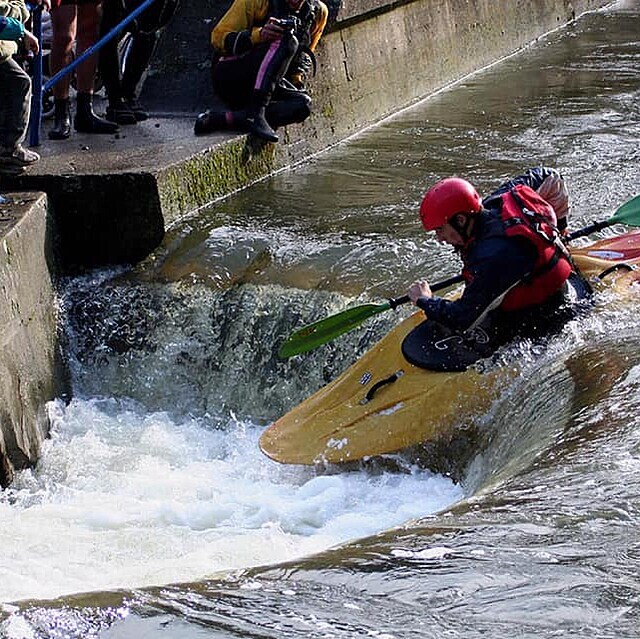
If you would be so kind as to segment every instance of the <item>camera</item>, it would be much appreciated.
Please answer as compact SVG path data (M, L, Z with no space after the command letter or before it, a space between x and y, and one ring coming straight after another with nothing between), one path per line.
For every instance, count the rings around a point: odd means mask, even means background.
M289 31L294 34L297 29L299 24L298 18L294 16L289 16L284 18L280 18L278 21L279 26L285 31Z

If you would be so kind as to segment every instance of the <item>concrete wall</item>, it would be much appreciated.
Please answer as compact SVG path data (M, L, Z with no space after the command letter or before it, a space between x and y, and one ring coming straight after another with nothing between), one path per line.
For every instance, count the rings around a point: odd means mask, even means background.
M187 172L180 166L168 167L157 173L159 193L165 219L172 220L186 210L195 208L236 189L260 176L301 160L340 141L442 87L530 43L540 36L569 22L578 14L608 4L601 0L518 0L498 3L494 0L345 0L318 47L318 74L310 83L315 112L304 124L289 127L281 133L282 141L273 148L267 148L257 163L255 153L239 153L238 143L220 146L215 153L203 153L189 159ZM179 104L195 114L215 102L210 90L208 34L212 23L205 18L220 15L229 2L185 3L166 34L156 66L145 87L147 97L162 95L170 105Z
M32 465L38 458L41 442L48 432L49 425L45 412L45 402L68 392L67 379L62 361L57 327L56 298L52 279L51 234L47 226L47 202L44 194L10 194L4 194L10 202L0 205L0 486L6 486L12 479L14 470Z
M373 0L346 4L343 21L341 11L333 31L326 36L318 56L319 72L312 88L316 107L309 128L292 131L292 144L298 153L300 137L311 138L310 147L328 142L327 131L331 131L331 137L341 139L442 87L524 46L543 34L572 20L576 13L605 4L594 0L513 0L506 2L491 0L422 0L389 4Z

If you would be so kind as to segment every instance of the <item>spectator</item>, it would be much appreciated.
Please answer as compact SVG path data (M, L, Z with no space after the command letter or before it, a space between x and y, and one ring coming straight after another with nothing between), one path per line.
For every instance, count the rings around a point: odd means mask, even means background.
M0 173L11 174L22 172L28 166L38 161L40 157L37 153L22 146L28 129L31 94L31 81L28 75L12 57L18 50L17 41L22 40L27 51L37 54L39 49L38 40L31 32L25 29L24 24L29 18L29 13L23 0L0 0ZM48 0L40 0L43 6L48 7Z
M73 58L73 47L77 40L76 55L80 55L97 41L99 29L101 0L55 0L51 12L53 35L50 62L52 76L71 62ZM100 117L93 112L93 93L96 74L97 60L96 56L91 56L78 66L76 71L77 87L76 111L74 119L74 127L76 131L85 133L112 134L118 130L118 125ZM70 76L66 75L53 87L54 101L54 126L49 132L49 138L53 140L67 139L70 135L71 129L69 97Z
M320 0L236 0L212 31L211 40L214 50L212 77L214 90L229 108L224 110L209 110L199 115L194 128L196 135L222 129L245 131L271 142L279 141L274 128L296 122L302 122L309 116L311 100L305 90L305 81L315 65L314 53L326 25L328 14L327 6Z
M104 81L109 103L106 114L107 119L120 124L133 124L148 118L148 113L138 100L138 92L140 81L148 66L158 41L161 30L173 16L179 4L179 0L157 0L128 25L127 30L131 35L123 71L121 76L121 64L118 49L119 37L114 38L104 45L100 52L99 62L101 75ZM130 13L142 4L142 0L104 0L101 30L101 36L105 35L115 27Z

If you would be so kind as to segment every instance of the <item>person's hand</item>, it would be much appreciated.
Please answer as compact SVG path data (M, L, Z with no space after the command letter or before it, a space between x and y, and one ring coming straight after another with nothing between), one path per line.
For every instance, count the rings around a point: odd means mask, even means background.
M415 282L410 286L408 291L408 295L411 301L415 305L417 302L418 298L431 298L433 294L427 281L425 280L421 280Z
M276 18L270 17L266 24L262 28L260 31L260 40L263 42L271 42L279 40L283 37L284 32L282 28L279 24L279 22Z
M27 52L31 52L35 55L37 55L39 50L39 46L38 39L29 31L25 29L23 35L23 40L24 46Z

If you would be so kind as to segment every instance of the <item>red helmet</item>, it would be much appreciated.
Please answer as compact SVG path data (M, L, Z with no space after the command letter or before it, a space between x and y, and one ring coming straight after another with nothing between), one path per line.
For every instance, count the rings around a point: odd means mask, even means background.
M478 213L482 208L482 201L478 193L471 183L461 178L451 177L440 181L430 188L424 197L420 209L420 215L424 228L430 232L442 226L458 213Z

